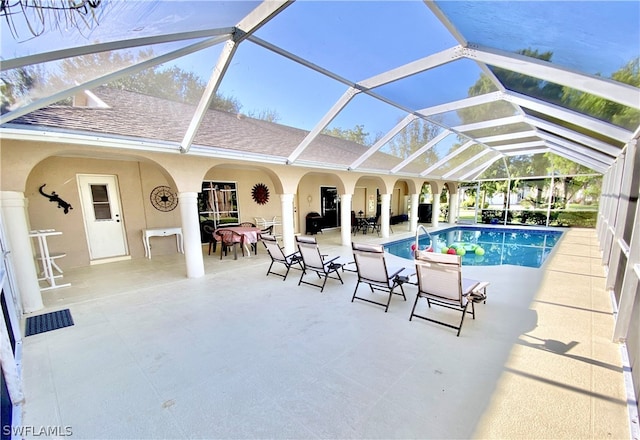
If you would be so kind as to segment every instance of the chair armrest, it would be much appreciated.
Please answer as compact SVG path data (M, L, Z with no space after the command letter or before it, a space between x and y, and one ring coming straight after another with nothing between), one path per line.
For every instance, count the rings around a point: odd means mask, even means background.
M298 257L302 256L301 255L299 251L295 251L297 252L294 252L290 254L285 256L285 258L289 258L294 256Z
M388 274L388 279L391 279L395 277L401 272L405 270L405 268L404 267L397 269L393 274L389 275Z
M413 273L405 275L403 278L406 278L405 284L418 285L418 280L417 275L414 271Z
M345 268L345 266L350 265L356 266L355 265L355 261L351 261L346 263L342 265L343 272L346 271L353 272L357 272L357 267L351 268Z
M323 264L326 265L330 263L331 263L341 257L339 256L337 256L329 260L323 261Z

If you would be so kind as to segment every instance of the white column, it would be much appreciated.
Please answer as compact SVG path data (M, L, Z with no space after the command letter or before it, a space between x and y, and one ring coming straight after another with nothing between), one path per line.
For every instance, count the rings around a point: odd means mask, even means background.
M343 246L351 247L351 229L352 227L351 222L352 198L352 194L344 194L340 196L341 203L340 207L341 211L341 241Z
M448 219L447 219L449 223L456 223L458 211L458 192L457 190L454 192L450 192L449 197L449 210Z
M440 203L440 193L436 193L438 194L433 194L432 209L432 221L431 223L432 227L438 227L439 223Z
M391 194L381 194L381 230L383 238L389 238L390 214L390 206Z
M6 234L7 247L10 252L9 257L12 261L20 299L24 313L30 313L44 308L40 289L31 240L28 235L29 231L27 219L26 200L22 192L8 191L2 191L0 199L2 210L2 218Z
M180 192L178 195L184 245L185 259L188 278L198 278L204 276L204 266L200 233L200 227L197 203L197 192Z
M411 202L411 208L409 214L409 228L410 232L415 232L417 229L418 220L419 216L418 217L419 201L419 194L410 194Z
M293 204L294 194L280 194L281 204L281 208L283 245L286 255L293 253L296 249L295 239L294 218Z

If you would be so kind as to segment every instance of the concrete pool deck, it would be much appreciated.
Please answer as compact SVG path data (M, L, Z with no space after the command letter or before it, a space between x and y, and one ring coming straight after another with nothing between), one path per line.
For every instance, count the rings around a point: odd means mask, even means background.
M344 272L344 285L330 279L323 293L316 288L297 284L300 272L293 269L287 279L265 276L270 260L262 246L257 256L220 259L220 255L205 255L206 276L186 280L183 256L178 254L65 270L65 280L72 286L44 292L45 312L69 308L76 324L72 326L24 338L23 373L26 400L22 425L71 427L72 439L205 438L493 438L601 438L630 439L631 434L620 346L611 341L613 322L611 300L604 288L604 276L594 230L570 229L542 268L464 266L464 276L490 281L487 304L477 304L477 319L467 319L458 339L453 330L422 321L407 321L415 296L414 286L406 286L407 302L394 298L387 314L382 307L350 299L357 280L355 273ZM351 249L340 245L339 231L328 231L317 236L322 252L350 259ZM375 234L353 236L355 242L383 242ZM395 225L391 240L412 236Z

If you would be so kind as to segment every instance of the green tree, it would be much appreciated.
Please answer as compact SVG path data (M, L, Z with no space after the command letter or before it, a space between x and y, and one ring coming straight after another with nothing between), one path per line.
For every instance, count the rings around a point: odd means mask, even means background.
M355 142L365 146L371 146L373 143L369 141L369 133L364 131L364 125L357 125L352 129L344 129L340 127L335 127L331 129L326 128L321 132L324 134L343 139Z
M28 95L29 91L36 86L38 75L35 68L30 66L4 71L0 77L0 112L3 114L9 112L14 104L16 104L22 98Z
M640 123L640 110L619 104L594 95L567 88L563 88L562 102L568 107L605 121L622 127L632 131L636 129ZM640 87L640 57L636 57L611 75L611 79L623 83L636 87Z
M194 105L198 103L206 87L206 83L194 73L186 71L176 66L155 66L113 81L109 85L116 88ZM138 62L155 57L151 48L134 54L127 51L118 51L94 53L66 59L61 62L57 71L38 77L39 81L46 84L46 89L55 91L63 90L75 84L87 82L107 73L104 66L108 66L109 71L116 71L130 66ZM225 97L216 93L209 108L235 113L240 112L241 104L234 98Z
M443 129L436 124L420 119L416 119L401 131L392 139L388 142L388 147L392 155L400 158L405 159L422 147L439 134ZM435 162L437 159L434 151L431 149L426 152L423 160L425 168L431 163Z
M550 155L552 166L556 173L567 177L560 178L562 183L562 195L557 197L554 203L554 208L565 209L569 203L571 203L576 195L580 192L586 196L596 199L599 194L602 181L600 176L586 175L593 172L593 171L568 159L555 155ZM580 203L584 203L583 199Z
M280 120L280 116L276 110L272 109L264 109L266 110L248 112L247 116L252 118L266 121L274 123L278 122Z

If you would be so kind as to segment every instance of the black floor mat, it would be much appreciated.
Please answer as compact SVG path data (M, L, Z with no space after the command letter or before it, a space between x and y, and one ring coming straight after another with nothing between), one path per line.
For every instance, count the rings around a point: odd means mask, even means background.
M44 314L27 318L26 323L26 336L29 336L45 332L74 325L73 319L69 309L66 309L58 311Z

